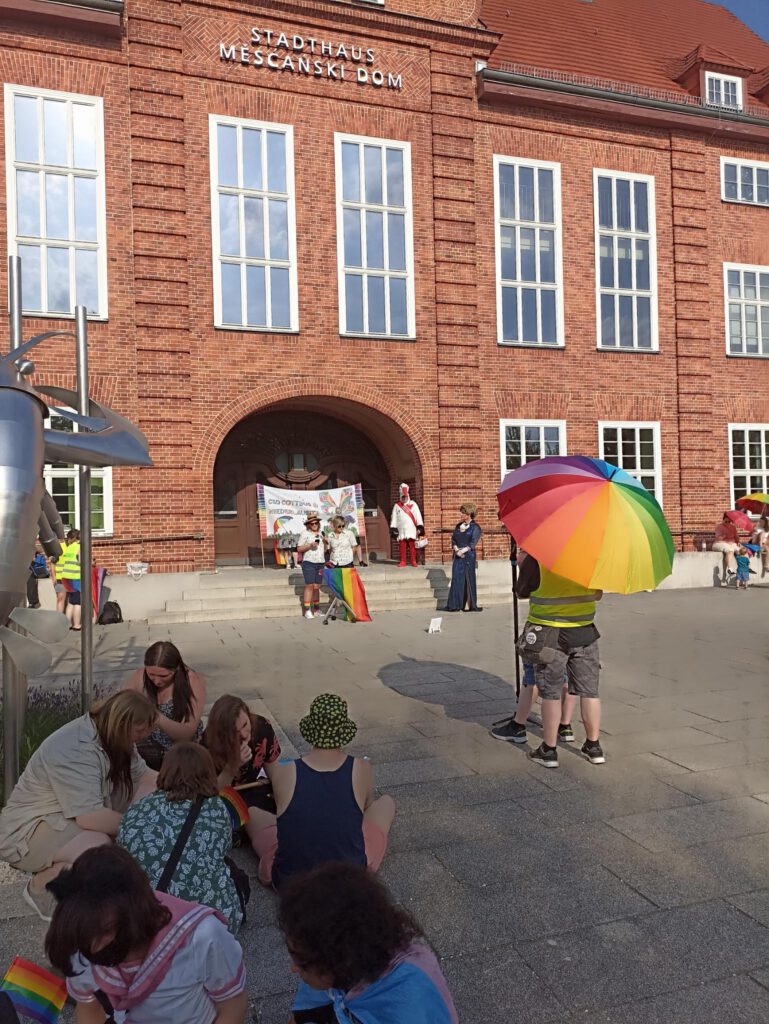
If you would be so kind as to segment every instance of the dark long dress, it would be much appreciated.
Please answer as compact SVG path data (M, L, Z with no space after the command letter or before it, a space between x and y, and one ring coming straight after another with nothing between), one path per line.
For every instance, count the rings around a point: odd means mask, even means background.
M470 547L464 557L454 556L452 567L452 579L447 604L447 611L460 611L467 605L471 609L477 608L476 569L476 547L482 532L478 524L472 520L464 531L457 525L452 535L452 545L458 548Z

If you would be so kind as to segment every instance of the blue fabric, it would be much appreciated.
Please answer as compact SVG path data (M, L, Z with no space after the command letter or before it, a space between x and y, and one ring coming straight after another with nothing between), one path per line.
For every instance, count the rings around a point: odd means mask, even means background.
M293 1007L293 1012L333 1006L338 1024L408 1024L450 1024L457 1019L451 1012L433 980L420 967L408 962L401 962L396 967L355 997L347 999L345 993L337 989L321 992L301 982Z
M296 761L296 783L294 793L288 807L277 819L278 848L274 862L272 880L276 889L291 877L330 861L343 861L363 865L367 864L363 831L363 813L355 798L352 782L353 758L349 755L335 772L321 772L313 769L300 759Z
M447 604L447 611L458 611L467 606L472 609L477 607L476 564L476 553L475 549L482 532L480 527L473 520L465 531L461 531L459 523L452 534L452 545L458 548L468 547L471 549L462 557L454 556L452 567L452 579Z

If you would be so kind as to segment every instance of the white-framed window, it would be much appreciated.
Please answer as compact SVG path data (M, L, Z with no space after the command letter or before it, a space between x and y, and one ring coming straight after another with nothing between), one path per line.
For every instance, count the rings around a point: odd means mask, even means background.
M4 85L6 174L8 222L8 252L22 257L22 305L25 313L61 318L73 316L76 305L85 305L90 318L108 318L103 99L8 84Z
M743 83L741 78L706 72L705 77L706 101L707 105L737 110L742 110L742 99Z
M65 528L80 528L80 503L77 465L63 463L51 463L44 466L44 480L46 488L51 495L58 510ZM91 469L91 522L94 536L112 536L113 529L112 467ZM67 418L54 415L50 417L50 428L70 432L78 432L79 426Z
M764 206L769 208L769 163L747 162L721 156L722 199L727 202Z
M497 336L499 344L560 346L564 345L564 329L561 236L561 191L560 164L495 155L493 159L494 175L497 288Z
M738 499L752 493L769 493L769 424L746 424L728 424L729 440L731 501L733 508Z
M598 422L599 446L599 457L604 460L623 469L637 479L662 505L662 475L661 471L660 426L658 422L603 422Z
M214 321L217 328L288 333L298 331L298 317L293 130L291 126L265 123L210 114L209 123L212 217Z
M413 338L415 334L411 160L411 148L409 143L335 133L340 334L379 337Z
M594 209L595 223L597 348L616 350L650 351L658 349L655 196L654 177L594 169Z
M500 441L501 476L530 462L549 456L566 454L566 420L531 420L499 419Z
M738 356L769 357L769 266L755 266L724 263L726 342L726 354Z

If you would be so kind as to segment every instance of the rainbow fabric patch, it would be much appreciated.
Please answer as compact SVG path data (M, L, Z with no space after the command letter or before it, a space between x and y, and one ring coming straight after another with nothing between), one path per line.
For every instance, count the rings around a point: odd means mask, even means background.
M344 601L352 610L355 621L371 622L371 617L368 610L364 587L357 572L354 568L325 568L324 573L324 582L338 598ZM345 617L349 619L349 613L345 612Z
M249 812L247 804L237 791L231 786L220 791L219 795L224 802L230 815L233 831L237 831L246 825L249 820Z
M0 990L6 993L12 1002L17 1013L40 1024L55 1024L67 997L66 982L46 970L20 957L16 956L0 984Z

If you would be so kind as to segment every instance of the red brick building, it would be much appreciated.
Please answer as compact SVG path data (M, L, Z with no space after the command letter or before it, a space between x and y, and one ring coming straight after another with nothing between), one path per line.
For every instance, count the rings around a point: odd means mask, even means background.
M149 437L156 469L97 475L94 508L98 558L115 568L142 557L157 573L252 560L258 552L256 483L307 488L363 482L371 547L389 553L387 522L399 480L409 480L431 530L453 525L462 499L477 500L487 556L505 554L505 539L496 534L495 493L502 471L545 452L583 452L621 463L657 492L680 546L690 546L742 492L769 489L769 46L726 12L701 0L552 0L545 5L503 0L275 0L269 4L163 0L0 0L0 60L4 90L6 196L0 207L8 250L22 254L26 332L67 326L75 300L88 304L92 393L138 423ZM47 343L37 358L39 380L74 385L73 351L62 341ZM78 515L72 470L51 466L48 483L69 520Z

